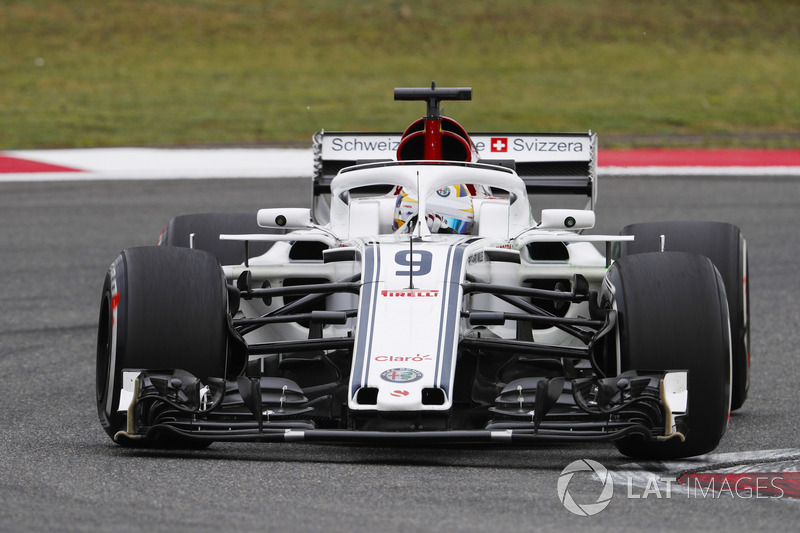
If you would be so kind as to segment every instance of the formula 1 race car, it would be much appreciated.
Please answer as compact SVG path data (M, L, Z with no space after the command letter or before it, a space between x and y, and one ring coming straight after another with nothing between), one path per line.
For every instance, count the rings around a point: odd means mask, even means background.
M317 133L312 208L271 208L252 213L184 215L169 221L156 246L125 249L110 266L102 292L97 349L97 407L102 426L118 445L203 447L214 441L263 441L526 444L541 441L611 441L625 455L658 458L686 457L714 450L726 430L730 411L744 404L749 384L749 334L746 242L737 227L725 223L679 222L633 224L617 235L587 235L595 220L597 142L594 134L468 134L457 122L439 113L442 100L471 100L470 89L432 87L395 89L395 100L424 100L427 113L401 133ZM535 221L528 198L544 194L576 194L589 198L585 209L544 209Z

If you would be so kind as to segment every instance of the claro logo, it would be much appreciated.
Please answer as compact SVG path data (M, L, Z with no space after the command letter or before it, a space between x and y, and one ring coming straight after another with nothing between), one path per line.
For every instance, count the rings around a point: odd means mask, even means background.
M374 361L383 362L417 362L428 361L432 360L432 356L430 354L422 355L418 353L415 355L410 356L406 356L384 355L375 357Z

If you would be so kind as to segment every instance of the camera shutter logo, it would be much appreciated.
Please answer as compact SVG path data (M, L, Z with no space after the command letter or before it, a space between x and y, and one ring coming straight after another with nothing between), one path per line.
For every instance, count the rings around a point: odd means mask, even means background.
M557 491L560 500L567 510L579 516L592 516L598 514L607 507L613 495L613 482L610 474L604 466L597 462L589 459L582 459L571 463L562 471L557 484ZM568 486L574 474L578 472L593 472L600 480L603 484L603 488L596 502L597 503L579 504L573 499L568 490Z

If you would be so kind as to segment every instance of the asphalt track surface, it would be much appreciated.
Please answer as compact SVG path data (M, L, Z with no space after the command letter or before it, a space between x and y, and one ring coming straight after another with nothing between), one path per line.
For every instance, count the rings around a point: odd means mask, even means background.
M268 206L308 205L309 183L297 180L204 180L200 181L0 183L0 410L0 531L57 530L94 531L201 531L238 530L281 531L510 531L582 529L602 531L681 530L794 530L800 516L800 500L741 498L627 498L625 487L618 486L608 507L595 517L578 517L565 510L555 490L562 470L575 459L594 459L613 471L632 467L611 445L568 444L529 448L477 447L415 448L294 444L216 444L204 451L138 451L118 447L105 435L97 420L94 399L94 362L97 310L105 269L123 247L152 244L172 215L208 211L249 211ZM800 331L799 269L800 181L796 177L696 178L606 177L601 182L596 233L617 233L625 224L646 220L699 219L727 221L739 225L748 239L750 258L753 378L749 401L733 417L717 453L738 453L742 461L760 450L799 449ZM568 488L575 499L596 500L601 486L595 478L576 476ZM674 474L687 466L632 465ZM697 468L714 463L714 456L696 460Z

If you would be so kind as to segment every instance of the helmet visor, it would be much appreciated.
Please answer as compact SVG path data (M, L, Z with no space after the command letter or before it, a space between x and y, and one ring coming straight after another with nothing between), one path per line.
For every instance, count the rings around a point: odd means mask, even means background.
M452 233L465 235L470 233L473 223L471 220L462 220L454 217L442 216L438 231L440 233Z

